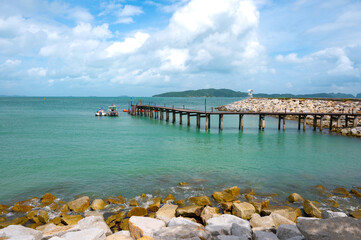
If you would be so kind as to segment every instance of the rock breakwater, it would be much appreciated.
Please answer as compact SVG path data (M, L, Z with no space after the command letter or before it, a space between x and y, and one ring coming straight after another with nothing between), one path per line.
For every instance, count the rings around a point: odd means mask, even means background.
M352 114L361 113L361 101L347 100L347 99L338 101L334 100L306 99L280 99L258 98L250 98L239 101L218 107L217 110L221 111L244 112L259 112L282 113L348 113ZM344 135L361 137L361 118L357 118L355 123L350 126L346 123L345 116L342 116L339 121L333 121L332 126L332 131ZM318 121L317 126L319 128L322 123L322 128L330 128L330 116L325 115L321 123ZM313 126L313 116L308 115L306 118L306 123ZM287 119L295 120L298 116L287 116Z
M177 200L171 194L164 198L144 194L132 199L126 199L121 196L104 199L95 199L91 201L86 195L69 202L65 202L48 193L39 199L38 197L16 203L12 206L0 205L0 239L65 240L77 239L98 240L119 240L146 239L150 240L203 239L215 240L226 239L321 239L361 239L361 221L356 219L361 218L361 209L342 212L335 205L335 199L326 210L319 202L306 199L297 193L291 193L282 205L274 205L273 194L267 195L257 194L252 188L242 189L235 186L217 192L211 196L196 196ZM349 191L343 188L328 190L319 184L313 188L329 199L346 198L354 198L360 200L360 188L354 188ZM218 197L223 194L228 195L227 199ZM137 207L130 203L137 200ZM18 206L23 206L20 212Z

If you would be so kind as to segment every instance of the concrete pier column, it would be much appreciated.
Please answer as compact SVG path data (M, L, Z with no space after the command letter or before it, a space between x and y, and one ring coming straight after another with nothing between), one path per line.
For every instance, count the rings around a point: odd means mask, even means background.
M345 117L345 126L347 129L348 125L349 118L347 114Z
M209 130L208 129L208 114L206 114L205 119L205 131Z
M282 119L281 115L278 115L278 130L280 130L281 126L281 117Z
M323 128L322 123L323 125L323 122L324 116L321 116L320 119L320 124L319 131L322 132Z
M301 115L298 115L298 130L300 130L301 126Z
M223 114L219 114L219 129L222 130L223 130Z
M306 131L306 120L307 116L305 115L303 115L303 131Z
M243 116L245 115L241 114L239 116L239 130L243 131Z
M337 128L343 127L341 125L341 116L338 116L337 119Z
M200 128L200 115L201 114L197 113L197 128Z
M283 131L285 131L285 120L286 116L283 116Z
M259 115L259 130L261 130L262 124L262 115Z
M187 126L190 126L190 113L187 113Z
M329 127L329 131L332 131L332 126L333 128L332 124L333 126L333 117L331 114L330 118Z
M262 118L262 131L264 131L265 127L265 115L263 115Z
M169 112L170 111L166 110L166 121L169 122Z
M174 110L172 112L172 123L175 123L176 121L176 114Z

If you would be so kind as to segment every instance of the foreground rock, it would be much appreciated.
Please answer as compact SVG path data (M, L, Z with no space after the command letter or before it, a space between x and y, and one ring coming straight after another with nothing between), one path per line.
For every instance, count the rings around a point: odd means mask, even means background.
M81 213L88 209L89 207L90 202L90 198L88 196L84 196L84 197L79 198L70 202L67 204L70 210L71 210L77 213Z
M307 200L305 200L303 204L304 211L305 211L308 216L312 217L321 218L322 216L321 217L321 212L311 201Z
M296 237L303 238L303 236L299 230L295 225L283 224L284 225L280 225L277 230L277 237L281 240L287 240Z
M168 204L164 204L156 213L156 218L161 220L165 222L166 223L168 223L171 219L175 217L176 211L178 207L177 205Z
M185 206L187 207L178 208L176 211L176 216L180 216L187 217L195 218L200 217L201 213L202 213L203 207L201 206Z
M129 219L129 229L131 237L135 238L136 239L146 236L153 237L153 234L162 228L166 226L166 225L163 221L156 219L147 217L143 217L133 216Z
M105 208L106 204L102 199L97 199L93 200L93 201L90 207L93 210L103 210Z
M245 202L241 203L233 203L232 206L232 214L238 217L240 217L244 219L248 220L251 218L252 214L254 214L256 210L255 211L255 207L252 204Z
M250 236L251 234L251 227L249 222L241 218L232 215L226 214L220 216L212 218L207 221L207 225L205 229L210 232L213 236L224 235L228 235L232 234L237 236L244 235Z
M41 240L43 236L43 233L40 231L35 230L21 226L17 225L12 225L0 230L0 239L8 239L15 238L19 240L23 239L25 240L26 239Z
M353 218L347 217L340 218L318 219L310 219L300 218L297 224L297 226L300 231L305 237L308 240L312 240L327 239L331 240L348 239L358 240L361 239L361 221Z
M184 225L180 226L173 226L165 228L163 228L158 231L154 233L153 238L159 240L167 240L192 239L196 240L205 239L210 239L210 234L206 231L203 229L196 226Z

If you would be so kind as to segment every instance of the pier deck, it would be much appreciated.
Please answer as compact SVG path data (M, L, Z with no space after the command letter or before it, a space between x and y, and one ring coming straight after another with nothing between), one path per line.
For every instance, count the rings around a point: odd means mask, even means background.
M316 130L317 126L317 122L319 122L319 128L322 132L322 123L326 115L330 117L329 121L330 121L329 127L331 131L333 127L333 122L336 122L336 128L351 127L357 127L357 120L361 115L361 113L326 113L304 112L296 112L298 113L290 112L238 112L216 111L205 111L182 108L178 108L152 105L131 105L131 109L129 110L129 114L153 117L162 120L164 119L164 113L166 113L165 121L170 121L170 113L172 116L172 123L176 123L176 114L179 114L180 116L187 115L187 125L190 126L190 117L196 117L196 123L198 128L200 128L201 122L201 118L205 118L205 130L209 129L211 124L210 119L210 115L218 115L219 117L218 125L220 130L223 130L223 117L226 115L239 115L239 130L243 130L244 126L244 122L243 117L246 115L254 115L259 116L259 130L265 130L265 116L274 116L278 117L278 129L281 129L281 120L282 122L282 129L285 130L285 118L288 116L294 116L298 117L298 127L299 131L303 122L303 130L306 131L306 116L313 116L313 129ZM184 118L180 117L178 123L182 124Z

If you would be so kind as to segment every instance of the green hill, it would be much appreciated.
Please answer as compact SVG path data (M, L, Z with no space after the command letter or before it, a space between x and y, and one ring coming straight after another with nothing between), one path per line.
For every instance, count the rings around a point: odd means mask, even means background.
M215 89L212 88L208 89L191 90L178 92L169 92L161 94L154 95L153 97L246 97L248 96L247 92L234 91L229 89ZM254 97L275 98L355 98L355 96L351 94L337 93L324 93L308 94L304 94L296 95L287 93L283 94L274 94L258 93L253 94Z

